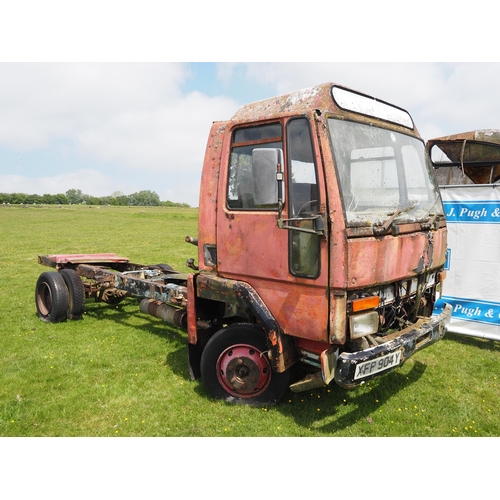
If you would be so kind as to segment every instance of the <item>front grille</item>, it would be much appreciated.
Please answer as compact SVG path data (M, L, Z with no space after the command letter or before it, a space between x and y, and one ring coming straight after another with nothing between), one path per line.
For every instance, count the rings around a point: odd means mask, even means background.
M379 315L379 328L377 333L371 335L378 338L378 342L383 341L383 337L403 329L415 323L422 316L428 317L432 315L432 311L436 297L436 289L439 283L437 270L419 276L382 285L368 289L351 292L348 297L348 314L353 314L350 305L356 299L377 295L379 299L379 306L376 310Z

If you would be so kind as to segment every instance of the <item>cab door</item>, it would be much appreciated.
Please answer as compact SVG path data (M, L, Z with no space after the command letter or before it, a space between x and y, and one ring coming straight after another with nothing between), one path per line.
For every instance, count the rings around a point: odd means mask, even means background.
M227 169L223 169L219 181L219 199L225 199L217 213L217 268L221 276L247 282L258 292L286 334L313 340L328 340L328 239L311 231L313 218L325 207L325 192L322 176L318 176L318 160L308 119L302 116L292 119L238 128L233 131ZM285 162L285 201L282 216L286 221L285 227L278 227L278 183L276 179L276 164L267 169L258 158L260 149L280 149Z

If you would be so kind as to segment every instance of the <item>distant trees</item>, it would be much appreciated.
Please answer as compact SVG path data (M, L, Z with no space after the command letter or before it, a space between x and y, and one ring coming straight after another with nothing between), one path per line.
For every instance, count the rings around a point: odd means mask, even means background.
M151 191L147 190L145 191L141 191L137 193L130 195L130 205L137 206L160 206L161 202L159 196L156 192Z
M126 195L119 191L115 191L112 195L103 197L96 197L85 194L79 189L70 189L64 194L58 194L54 195L44 194L44 195L17 193L0 193L0 204L27 204L31 205L42 204L76 204L99 205L136 206L157 206L180 207L188 208L191 205L184 203L177 203L169 201L161 201L159 195L155 192L147 190L140 191L129 195Z
M64 194L60 194L52 195L48 194L40 195L35 194L13 193L5 194L7 193L0 193L0 204L6 203L15 204L68 204L69 202L67 196Z
M75 204L86 203L86 199L88 196L83 194L81 190L79 189L68 189L70 190L66 191L66 196L68 200L68 203L73 204Z

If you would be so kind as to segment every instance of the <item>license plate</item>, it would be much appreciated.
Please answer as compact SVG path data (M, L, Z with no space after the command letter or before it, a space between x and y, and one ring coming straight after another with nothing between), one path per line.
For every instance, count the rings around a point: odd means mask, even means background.
M396 366L400 364L401 360L401 349L392 353L383 356L376 359L364 362L356 366L356 372L354 378L355 380L361 378L365 377Z

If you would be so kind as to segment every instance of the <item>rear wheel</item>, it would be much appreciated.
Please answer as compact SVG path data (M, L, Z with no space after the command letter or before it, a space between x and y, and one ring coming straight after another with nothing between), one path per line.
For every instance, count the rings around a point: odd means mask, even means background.
M36 285L35 300L38 313L41 320L52 323L66 321L69 302L69 296L68 289L65 283L63 276L56 272L44 272L39 277Z
M228 402L252 405L269 405L277 403L282 397L289 385L289 371L282 373L276 373L270 365L267 354L267 344L265 336L262 330L254 325L244 324L237 324L219 330L208 342L201 356L201 376L203 384L211 397L224 400Z
M63 277L69 292L69 301L67 313L67 319L74 320L81 319L84 312L85 304L85 289L82 280L77 272L72 269L63 269L58 273Z

